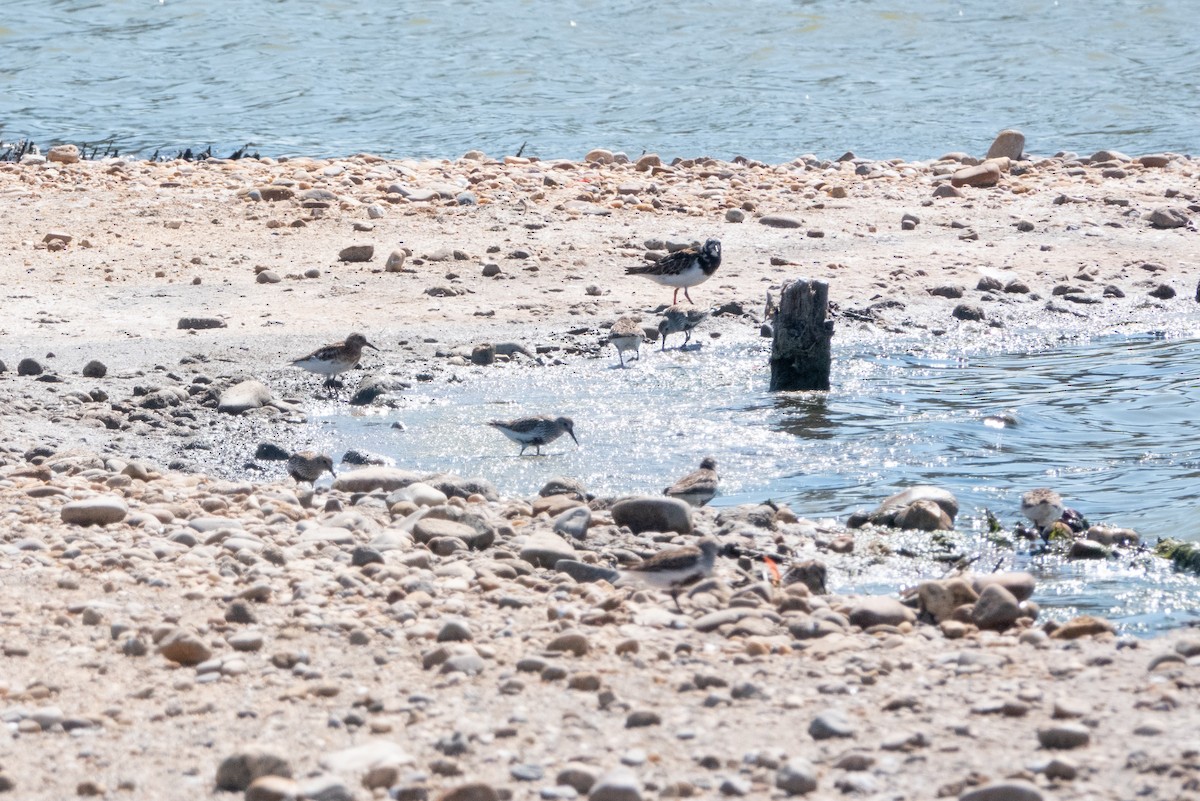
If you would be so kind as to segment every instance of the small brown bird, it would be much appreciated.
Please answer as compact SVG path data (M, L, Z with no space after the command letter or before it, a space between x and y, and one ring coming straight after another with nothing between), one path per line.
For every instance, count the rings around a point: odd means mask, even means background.
M680 479L674 484L663 491L665 495L681 499L694 506L703 506L713 499L717 493L718 479L716 468L717 464L715 458L709 456L702 460L698 469Z
M677 608L682 611L677 599L681 587L706 577L712 573L720 546L715 539L704 538L696 545L691 545L664 550L638 564L621 571L617 586L636 584L669 590Z
M676 251L653 263L626 268L626 275L636 275L648 278L656 283L675 288L672 305L676 304L679 289L683 289L688 302L693 302L687 290L708 280L715 272L721 264L721 242L716 239L708 239L701 248L690 247Z
M311 451L302 451L291 454L287 462L288 473L297 483L306 482L313 484L326 471L336 477L332 460L330 456Z
M523 455L525 449L533 445L536 449L536 455L540 455L540 447L555 440L565 433L569 434L578 446L578 441L573 431L573 422L571 418L559 416L555 419L545 414L506 421L494 420L487 424L502 432L506 436L522 446L519 455Z
M1022 513L1031 520L1040 532L1063 516L1064 506L1060 494L1048 488L1038 488L1027 492L1022 496L1021 507Z
M352 333L344 341L327 345L306 356L293 360L292 364L305 370L326 376L325 387L341 386L334 376L352 369L359 363L364 347L369 347L378 351L380 349L372 344L361 333Z
M677 305L669 307L663 312L664 318L659 322L658 329L661 339L661 345L660 350L665 350L666 335L683 332L685 336L684 344L680 346L681 350L687 347L693 329L709 316L709 310L689 309L683 306Z
M637 319L633 317L625 316L616 320L610 329L608 340L617 350L621 366L626 367L623 356L626 351L633 351L633 358L640 360L640 346L644 339L643 329Z

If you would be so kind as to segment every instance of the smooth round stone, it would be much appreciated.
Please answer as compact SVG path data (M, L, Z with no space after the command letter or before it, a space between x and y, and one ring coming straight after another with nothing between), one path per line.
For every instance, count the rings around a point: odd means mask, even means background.
M832 710L821 714L812 720L808 728L808 733L816 740L822 740L836 738L853 738L855 733L854 729L848 717L842 711Z
M61 519L66 523L86 526L91 525L104 525L123 521L128 513L128 508L123 501L115 497L97 497L66 503L61 510Z
M405 487L398 489L388 496L389 505L399 501L409 501L419 507L437 506L446 503L448 499L445 493L423 482L415 482Z
M160 653L167 659L176 663L190 666L199 664L211 658L212 654L211 649L194 633L182 628L176 628L166 635L159 643Z
M235 651L246 652L259 651L265 642L261 632L253 631L242 631L227 638L227 642Z
M585 506L578 506L567 510L555 518L553 522L553 528L556 533L579 540L585 539L591 522L591 510Z
M521 559L537 567L544 567L553 568L556 563L561 560L574 560L578 555L574 547L560 536L556 534L544 531L538 531L529 536L519 553Z
M625 769L616 769L599 777L588 794L589 801L641 801L642 795L640 783L634 773Z
M803 758L793 758L781 767L776 774L775 786L789 795L800 795L809 793L817 789L816 767Z
M984 587L973 607L972 620L980 629L1003 630L1011 626L1022 614L1018 599L1000 584L991 584Z
M686 534L692 532L692 507L682 500L666 497L640 497L622 500L612 506L611 512L614 523L619 526L628 526L633 533L638 534L646 531L671 532Z
M250 746L225 758L218 767L216 778L216 787L221 790L237 792L243 791L257 779L264 776L276 776L290 778L293 774L292 769L287 759L271 751L259 746Z
M1090 742L1090 730L1082 724L1068 723L1045 728L1038 730L1038 741L1043 748L1067 750L1085 746Z
M470 627L465 621L456 619L447 621L437 635L437 642L463 642L470 641L474 639L473 633Z
M1041 792L1036 786L1025 781L1016 780L994 782L968 791L959 796L959 801L1042 801L1043 797Z
M913 622L916 617L913 610L895 599L883 596L860 598L851 609L849 616L850 623L865 629L878 625L890 625L895 626L905 622Z
M271 392L262 382L253 379L243 381L228 388L222 393L218 402L218 411L230 414L238 415L250 410L260 408L272 400Z

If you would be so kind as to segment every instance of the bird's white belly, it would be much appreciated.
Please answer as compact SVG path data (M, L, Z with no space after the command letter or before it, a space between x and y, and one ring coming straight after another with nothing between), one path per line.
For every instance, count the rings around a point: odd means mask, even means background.
M707 280L710 276L697 266L692 266L676 274L653 275L654 280L660 284L673 287L686 288L696 286Z

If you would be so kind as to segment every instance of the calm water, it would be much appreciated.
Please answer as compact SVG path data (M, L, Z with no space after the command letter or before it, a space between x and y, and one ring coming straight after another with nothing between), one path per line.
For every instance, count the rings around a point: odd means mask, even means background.
M457 156L474 147L501 156L527 143L526 154L577 158L594 146L667 155L744 155L778 163L809 151L833 158L848 149L872 157L928 158L952 150L984 151L998 129L1022 128L1030 153L1111 148L1136 153L1198 150L1195 110L1200 106L1200 37L1195 35L1195 0L1010 0L1001 4L956 0L757 0L753 2L614 0L570 2L543 0L359 0L5 0L0 30L0 140L96 142L113 136L124 153L211 146L222 156L247 143L263 154L341 155L364 151L394 156Z
M787 503L801 515L817 518L868 508L907 485L930 483L953 490L962 505L957 528L968 533L966 552L986 547L984 510L992 510L1008 529L1020 521L1019 498L1029 488L1051 485L1092 521L1132 527L1151 545L1161 536L1200 540L1200 430L1192 423L1200 403L1200 339L1143 337L1067 345L1050 351L951 358L924 348L904 351L858 347L836 351L833 390L826 395L775 396L766 391L768 345L737 336L707 341L695 352L645 350L642 362L627 370L613 369L611 353L568 367L507 366L461 370L462 383L417 385L397 410L357 417L338 416L336 407L315 410L334 454L353 446L383 454L404 468L488 476L505 495L531 496L553 475L575 476L598 494L656 493L708 454L717 456L723 488L714 506L775 499ZM1006 566L1040 573L1039 595L1062 616L1082 610L1111 615L1136 631L1200 618L1200 579L1173 574L1160 559L1127 557L1100 564L1018 555L1005 547ZM546 447L544 456L517 458L517 447L482 422L539 412L570 415L576 420L579 448L567 438ZM892 590L916 577L899 573L891 578L865 580L873 590ZM1007 411L1017 424L992 428L985 417ZM390 428L397 419L408 429Z

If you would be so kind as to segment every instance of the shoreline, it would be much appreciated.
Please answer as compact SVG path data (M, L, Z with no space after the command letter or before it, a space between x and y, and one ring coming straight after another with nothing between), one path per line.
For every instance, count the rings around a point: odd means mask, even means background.
M725 557L678 614L665 593L616 589L545 566L568 545L582 573L692 540L694 534L627 534L607 503L590 511L584 539L555 534L553 520L580 504L562 499L462 497L417 504L384 485L320 492L315 507L287 482L209 478L201 450L193 473L166 469L177 446L198 436L239 441L265 430L296 447L305 442L311 378L288 366L289 359L359 330L381 347L379 375L416 386L468 367L475 344L517 342L550 364L588 357L615 318L635 310L651 318L671 291L622 273L649 253L715 236L723 241L723 266L691 294L702 305L741 310L714 319L717 334L758 329L766 292L792 276L828 280L845 342L910 336L952 350L1155 329L1194 330L1199 273L1194 224L1159 229L1149 218L1166 207L1194 221L1200 163L1179 157L1158 168L1114 157L1088 166L1055 159L1010 163L993 186L934 196L965 163L639 164L489 160L481 155L450 161L322 160L1 165L0 277L8 288L9 321L0 325L3 533L0 598L8 674L0 679L12 743L0 772L22 798L212 791L223 760L257 741L303 785L263 779L255 791L330 797L532 798L565 784L596 799L854 792L971 798L972 790L1006 782L1005 798L1122 798L1136 782L1152 797L1179 797L1200 788L1196 744L1162 734L1197 730L1200 644L1185 627L1139 641L1081 624L1080 639L1063 639L1021 607L1017 622L998 633L952 616L925 623L892 597L831 595L772 583L758 564ZM880 536L749 505L694 512L697 530L757 546L770 542L836 567L869 557ZM215 394L247 377L264 381L281 405L234 418L215 411ZM84 527L63 518L73 501L112 523ZM16 375L23 358L35 359L61 382ZM370 261L339 261L344 247L372 245ZM182 318L219 319L224 328L178 328ZM857 557L837 551L843 536L860 537ZM987 597L1012 613L997 589Z

